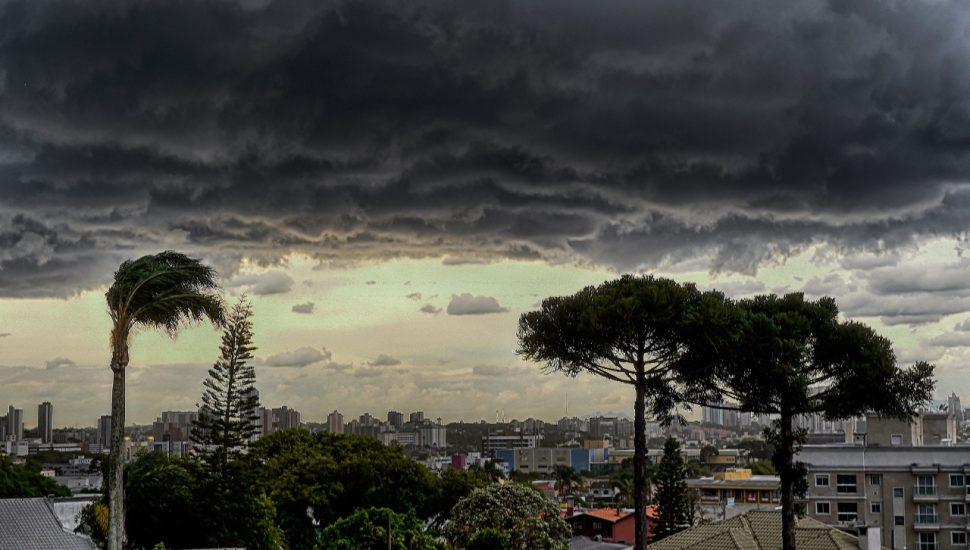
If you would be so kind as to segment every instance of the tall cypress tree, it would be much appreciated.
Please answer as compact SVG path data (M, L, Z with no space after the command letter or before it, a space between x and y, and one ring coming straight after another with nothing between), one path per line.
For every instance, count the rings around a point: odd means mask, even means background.
M203 385L202 403L200 407L199 418L192 430L192 438L197 450L220 474L224 474L230 461L253 436L258 428L256 410L259 404L254 386L255 376L254 367L248 363L257 347L252 345L253 330L251 305L244 296L233 307L226 316L220 349L222 355L209 370Z
M656 471L655 478L657 486L656 497L657 501L658 523L655 537L659 539L675 533L690 523L691 501L686 480L686 466L677 440L671 437L666 440L664 447L664 452Z

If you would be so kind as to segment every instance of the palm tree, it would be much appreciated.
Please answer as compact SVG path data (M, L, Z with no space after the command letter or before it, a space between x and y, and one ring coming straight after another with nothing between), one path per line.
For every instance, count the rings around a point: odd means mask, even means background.
M554 470L554 475L561 500L575 489L583 488L584 484L582 476L575 470L571 467L562 465L557 465Z
M168 251L153 255L123 262L114 275L114 282L105 295L112 323L111 343L112 401L109 497L110 501L109 550L123 550L125 537L124 507L123 446L125 419L125 373L129 360L129 341L133 330L139 327L163 330L174 338L184 321L197 322L207 319L217 325L223 321L223 304L217 293L216 275L214 270L197 260L176 252Z

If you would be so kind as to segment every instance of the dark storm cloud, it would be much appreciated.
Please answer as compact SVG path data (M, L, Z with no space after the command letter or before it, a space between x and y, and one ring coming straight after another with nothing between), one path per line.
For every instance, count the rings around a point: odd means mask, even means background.
M120 258L172 246L207 257L230 276L244 258L272 265L290 251L307 252L323 262L429 256L482 262L502 258L588 261L628 270L700 258L711 270L753 273L760 265L824 242L845 253L886 253L929 236L964 236L970 219L970 70L964 61L970 45L965 7L959 2L758 2L713 4L689 0L592 4L585 2L154 2L22 0L0 3L0 296L64 295L103 284ZM922 315L916 305L900 307L900 315Z

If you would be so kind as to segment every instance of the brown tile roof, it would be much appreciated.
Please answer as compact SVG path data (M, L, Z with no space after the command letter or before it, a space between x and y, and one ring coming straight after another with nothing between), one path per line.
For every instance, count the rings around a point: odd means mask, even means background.
M781 513L774 511L760 511L754 510L718 523L692 527L648 546L650 550L772 550L781 547ZM800 550L856 550L858 546L858 538L809 518L798 519L796 530L796 547Z

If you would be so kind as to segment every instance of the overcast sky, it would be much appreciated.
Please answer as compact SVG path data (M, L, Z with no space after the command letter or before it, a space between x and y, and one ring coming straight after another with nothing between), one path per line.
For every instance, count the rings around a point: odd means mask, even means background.
M247 291L255 302L260 390L266 405L289 404L316 421L335 408L349 415L419 408L448 420L563 415L567 392L570 415L629 410L633 393L614 384L544 375L514 356L516 320L538 300L632 271L660 273L732 294L797 291L836 297L846 317L869 323L894 340L901 362L925 359L939 364L940 389L970 395L970 258L965 258L970 217L970 17L963 2L771 1L320 2L314 1L173 2L0 0L0 366L0 406L11 401L34 419L37 401L53 400L56 425L90 424L108 409L107 326L102 291L121 260L171 247L203 258L218 267L229 299ZM134 339L128 415L135 422L150 422L161 410L193 408L219 341L215 331L200 326L174 341L144 333Z

